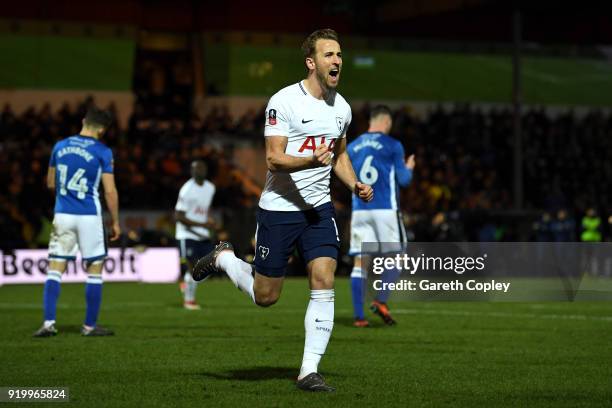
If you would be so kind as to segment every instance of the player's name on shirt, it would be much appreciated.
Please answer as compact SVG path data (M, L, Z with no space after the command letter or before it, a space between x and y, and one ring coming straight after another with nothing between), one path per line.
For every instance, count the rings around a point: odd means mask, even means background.
M380 150L384 148L383 144L382 144L376 140L368 139L364 139L366 140L361 141L353 146L353 149L355 153L359 152L362 149L368 147L372 148L376 150Z
M88 162L92 161L94 159L93 155L83 148L74 146L68 146L62 148L58 150L57 155L58 158L61 158L67 154L75 154L80 156L85 160Z

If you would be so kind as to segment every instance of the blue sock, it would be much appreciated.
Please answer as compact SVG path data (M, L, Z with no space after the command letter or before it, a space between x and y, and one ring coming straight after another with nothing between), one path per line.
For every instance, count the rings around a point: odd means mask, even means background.
M364 290L365 286L364 284L365 280L361 276L361 268L353 268L351 275L351 284L352 298L354 313L354 317L361 320L365 319L363 307L364 301Z
M45 283L43 296L44 312L44 321L56 321L56 311L57 301L59 297L61 288L61 279L62 275L60 271L50 270L47 273L47 278Z
M400 275L400 271L394 268L395 269L388 269L383 272L381 279L383 284L388 283L395 283ZM391 293L391 291L387 289L383 290L379 290L375 298L378 302L387 303L389 297ZM383 287L387 287L386 285Z
M87 326L94 327L97 321L102 297L102 283L103 283L101 275L97 275L89 274L86 282L85 291L86 301L87 305L86 316L84 324Z

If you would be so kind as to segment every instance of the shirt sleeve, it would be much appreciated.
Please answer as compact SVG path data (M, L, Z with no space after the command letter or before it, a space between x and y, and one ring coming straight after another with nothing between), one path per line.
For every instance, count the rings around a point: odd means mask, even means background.
M347 117L346 115L346 117L342 133L342 138L346 138L347 132L349 127L352 120L352 112L349 106Z
M393 160L395 169L396 179L398 183L401 187L407 186L410 182L412 178L412 170L406 167L404 162L404 158L405 154L403 146L400 142L398 142L393 150Z
M102 168L102 172L105 173L111 173L111 175L114 171L114 163L112 150L110 148L106 148L108 149L105 149L102 155L102 161L101 159Z
M270 100L266 108L266 111L264 136L289 136L290 112L286 104L279 95L274 95Z

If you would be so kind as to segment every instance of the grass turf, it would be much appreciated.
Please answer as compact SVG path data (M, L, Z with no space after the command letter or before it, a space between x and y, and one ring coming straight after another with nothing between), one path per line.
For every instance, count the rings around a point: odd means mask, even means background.
M612 303L395 303L397 327L385 327L372 316L373 328L353 329L347 279L338 279L336 291L336 323L328 351L319 369L338 390L335 394L309 394L296 390L293 383L300 364L303 345L303 318L308 295L306 280L292 278L286 282L280 302L267 310L255 307L225 279L206 282L198 289L203 311L192 312L181 309L177 285L127 284L105 284L100 323L117 331L113 338L81 338L77 332L84 315L83 285L64 284L58 307L58 337L37 340L30 336L41 322L42 287L38 286L0 286L0 386L69 386L72 406L245 406L253 407L352 406L609 406L612 402Z

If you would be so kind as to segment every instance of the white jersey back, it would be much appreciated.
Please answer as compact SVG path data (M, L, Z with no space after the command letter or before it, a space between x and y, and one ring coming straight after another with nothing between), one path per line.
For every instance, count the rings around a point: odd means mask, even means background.
M336 93L334 102L330 106L326 101L317 99L308 93L302 82L281 89L271 98L266 109L265 136L286 136L288 141L285 153L292 156L303 157L312 156L317 146L324 143L332 150L337 138L344 138L352 118L350 106L340 94ZM260 208L275 211L303 211L331 201L330 194L330 178L332 166L328 165L292 172L274 172L268 171L264 188L259 203Z
M185 183L180 190L179 195L175 209L177 211L184 211L186 217L190 220L203 223L208 221L208 215L210 206L216 190L215 186L206 179L202 185L198 185L193 178ZM207 228L199 227L188 227L182 223L177 221L175 237L178 240L185 239L202 240L210 237L210 233Z

